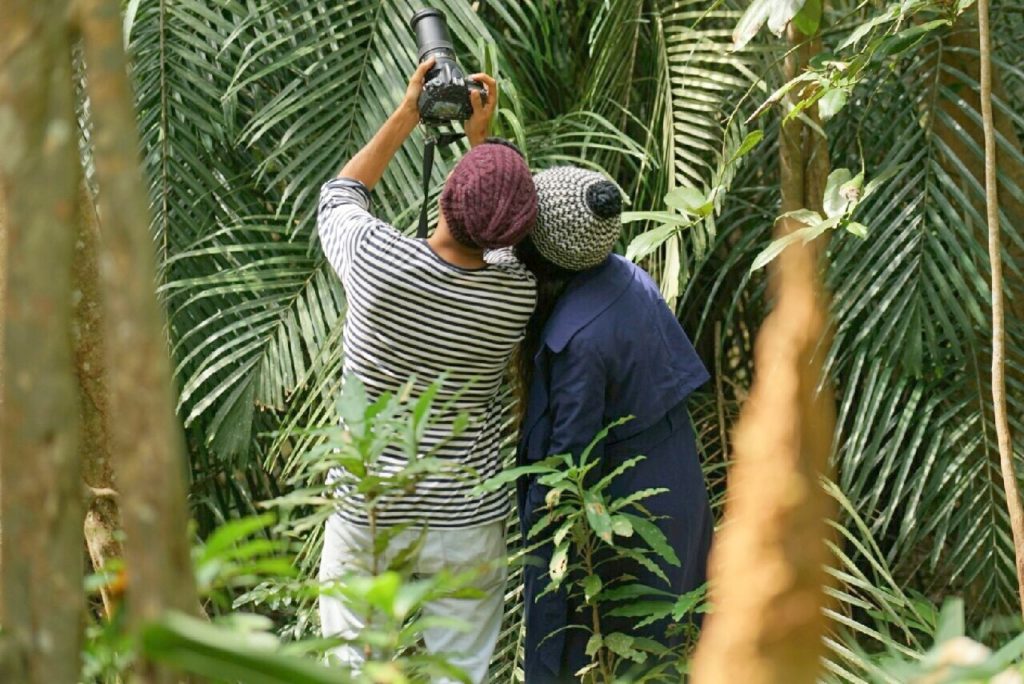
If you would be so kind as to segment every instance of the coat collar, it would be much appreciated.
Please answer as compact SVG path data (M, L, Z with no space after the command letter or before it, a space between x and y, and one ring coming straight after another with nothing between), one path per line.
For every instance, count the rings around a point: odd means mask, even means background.
M635 276L635 266L621 256L613 254L598 266L580 273L572 280L554 308L542 334L542 351L545 346L555 353L562 352L576 333L610 307L628 287Z

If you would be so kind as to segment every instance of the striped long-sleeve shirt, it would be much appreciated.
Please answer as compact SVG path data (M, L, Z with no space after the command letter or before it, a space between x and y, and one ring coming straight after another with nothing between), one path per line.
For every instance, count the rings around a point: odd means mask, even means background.
M318 229L322 248L345 288L348 306L344 327L344 373L356 375L365 385L371 402L386 391L396 392L415 376L414 395L444 375L436 405L442 405L462 392L450 414L435 414L421 444L422 454L437 448L433 455L449 459L462 470L477 473L473 478L434 473L421 482L415 492L385 499L379 509L379 524L424 523L437 528L471 527L501 519L507 514L508 496L503 491L476 498L468 494L474 485L500 471L501 426L507 410L499 395L504 372L536 303L536 284L529 272L507 251L488 253L486 268L464 269L442 260L424 240L409 238L369 213L370 192L360 182L339 177L322 187L318 216ZM341 515L352 523L366 524L354 492L341 479L338 491ZM401 468L407 461L397 445L380 458L384 470ZM459 412L469 416L469 426L457 437L451 440L452 426Z

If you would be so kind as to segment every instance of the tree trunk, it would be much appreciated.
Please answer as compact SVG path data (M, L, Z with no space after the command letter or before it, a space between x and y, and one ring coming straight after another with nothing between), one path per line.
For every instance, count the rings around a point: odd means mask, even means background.
M127 598L131 623L136 628L171 609L195 613L198 603L190 559L185 481L186 466L183 435L174 411L172 376L163 313L156 298L155 257L150 233L146 191L142 176L135 114L122 43L122 26L118 0L82 0L81 5L87 87L92 106L96 165L103 241L101 259L110 407L115 419L110 426L111 447L115 453L122 519L126 535ZM144 665L138 673L150 681L168 681L171 676Z
M120 526L118 509L114 493L116 489L109 442L110 413L105 367L102 313L97 255L100 237L95 204L87 189L82 188L81 218L74 262L74 275L76 296L73 333L75 362L79 386L82 417L80 450L82 466L83 489L86 500L84 535L86 546L94 571L100 571L110 559L123 557L121 546L115 535ZM106 614L110 616L113 610L113 600L108 589L102 588L101 596Z
M77 447L78 409L71 350L71 267L78 214L79 165L70 67L71 63L66 0L8 0L0 14L0 183L7 205L5 336L6 367L14 370L14 376L4 380L1 468L3 472L0 518L4 525L2 580L4 588L0 616L7 639L7 674L13 681L46 684L78 682L82 619L81 486Z
M724 525L715 542L711 560L711 601L715 608L708 620L693 663L695 683L740 682L747 684L816 682L823 652L829 538L828 523L835 507L820 486L820 478L827 473L836 413L831 388L822 378L824 357L829 347L828 298L821 284L819 269L821 245L796 245L787 248L773 263L770 278L775 305L758 334L755 353L755 381L736 426ZM801 208L819 208L828 167L826 143L809 127L796 120L782 128L780 146L782 213ZM799 74L817 45L796 48L786 61L787 79ZM802 224L786 219L776 223L776 238L800 228ZM790 26L791 47L803 38Z
M994 414L1001 470L1014 544L1020 606L1024 615L1024 517L1013 459L1013 452L1007 414L1007 403L1005 381L1005 345L1002 256L998 202L996 133L992 103L992 82L991 41L989 27L989 0L978 0L980 60L980 102L984 129L986 210L989 256L991 268L992 323L992 363L991 367Z

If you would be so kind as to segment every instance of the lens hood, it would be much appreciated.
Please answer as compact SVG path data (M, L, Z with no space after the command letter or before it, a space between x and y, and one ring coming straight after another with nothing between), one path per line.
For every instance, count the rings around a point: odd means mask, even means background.
M429 53L440 50L450 53L454 60L454 49L447 26L444 13L437 9L431 8L424 8L415 13L410 21L410 26L415 33L418 50L418 61L422 61Z

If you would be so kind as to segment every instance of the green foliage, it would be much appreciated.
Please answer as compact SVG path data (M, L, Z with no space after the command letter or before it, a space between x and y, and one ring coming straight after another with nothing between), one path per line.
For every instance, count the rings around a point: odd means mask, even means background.
M925 650L936 596L951 592L966 596L967 624L1011 611L1016 594L987 384L988 292L977 167L983 152L969 125L979 117L973 93L970 1L862 3L621 0L587 1L438 0L450 20L457 51L470 69L485 65L502 79L498 132L516 139L535 168L572 162L606 170L625 189L632 203L622 245L655 276L717 380L691 400L714 501L722 500L729 428L752 380L753 337L767 309L764 272L749 269L770 242L778 210L778 122L817 102L835 166L868 180L854 210L839 222L867 238L830 230L828 273L836 331L828 368L838 387L837 495L848 502L838 526L838 609L829 614L837 628L872 650L883 642L874 617L884 615L906 659ZM318 428L337 422L345 296L319 254L312 222L317 189L372 133L399 97L414 61L407 2L130 0L126 18L162 283L188 435L194 509L203 538L228 520L259 514L259 503L289 491L330 435ZM265 577L239 595L251 576L238 557L213 562L237 579L203 581L217 596L210 611L227 610L227 596L274 616L278 629L294 639L316 628L308 604L316 594L300 580L280 582ZM1024 19L1017 2L995 0L993 29L996 68L1005 87L993 105L1022 134ZM408 227L420 201L418 132L399 154L375 195L375 212ZM820 25L824 50L793 83L781 75L782 41L758 29L767 22L777 33L790 17L805 34ZM317 558L319 522L291 517L257 539L287 539L299 577L311 576ZM1016 435L1024 433L1019 353L1024 341L1021 321L1008 320L1010 422ZM830 673L840 682L871 679L849 642L830 637ZM680 188L705 197L712 210L696 216L665 205L665 197ZM517 631L513 596L500 659L503 676L513 677ZM1008 250L1024 245L1021 226L1004 216L1002 228ZM458 152L441 153L431 184L435 193ZM1000 135L999 158L1022 160L1018 143ZM100 671L124 650L114 646L89 656ZM1002 197L1024 198L1018 179L1002 176ZM324 492L295 493L298 507L321 504ZM731 38L744 25L742 48ZM1008 277L1020 271L1007 258Z
M856 2L826 5L822 57L812 60L802 83L811 84L833 62L852 62L868 42L897 35L913 22L944 21L888 57L877 52L850 86L846 105L821 127L829 137L833 168L845 168L875 184L868 198L863 191L849 220L870 229L865 239L829 230L825 276L833 295L834 336L828 369L837 386L840 411L834 459L839 487L866 520L864 529L879 545L878 559L901 585L933 598L949 591L965 595L970 621L1012 612L1016 591L1004 496L999 478L988 381L989 295L984 237L983 194L977 173L984 154L971 122L980 121L971 66L976 56L966 4L946 3L937 14L912 14L924 6L901 2L901 10L849 39L878 15L878 8ZM776 147L779 120L793 110L769 107L759 120L766 136L739 167L716 224L723 227L708 258L699 263L681 294L679 309L705 358L721 360L723 386L694 420L710 428L719 422L716 414L744 398L753 358L749 340L766 312L764 273L749 268L770 243L778 204ZM1022 94L1013 61L1020 60L1024 26L1012 3L995 4L1006 20L994 23L997 68L1009 85L993 104L999 112L1019 111ZM720 96L740 119L759 114L747 95L758 87L725 91ZM1009 321L1007 335L1011 366L1019 370L1024 328ZM777 68L764 71L766 94L791 88ZM773 38L755 38L746 48L781 56L782 46ZM1003 217L1004 245L1022 245L1020 225ZM1000 158L1021 159L1020 145L1002 136L998 142ZM1022 393L1010 397L1012 422L1020 424ZM1003 176L1004 196L1022 197L1017 181ZM850 554L866 568L869 561L851 549Z
M337 510L340 503L336 496L339 487L346 487L345 505L369 522L371 549L366 565L319 588L318 593L340 598L366 625L353 640L332 640L356 648L367 656L367 663L353 681L379 681L378 676L414 681L440 674L463 681L466 676L441 658L424 652L418 645L424 628L439 625L440 618L419 615L420 608L429 601L473 595L471 585L484 569L453 575L443 572L424 578L412 578L426 527L405 546L398 546L401 533L418 529L414 524L379 526L379 509L390 498L410 493L427 477L443 472L454 478L473 475L454 470L448 461L434 455L443 443L426 452L420 442L436 414L455 414L459 394L442 403L436 400L445 378L435 380L414 396L415 378L396 394L386 392L371 400L359 378L348 376L336 405L342 425L316 430L324 440L301 457L303 467L295 474L294 490L270 503L296 513L281 532L292 536L306 535ZM398 449L407 456L402 467L383 467L380 456ZM449 439L457 438L467 422L461 414ZM451 629L471 629L471 624L444 624Z
M527 553L549 543L553 548L548 568L549 583L540 595L561 591L589 616L589 624L582 626L590 635L585 651L592 662L575 674L585 681L610 683L628 675L627 681L677 681L684 668L689 642L674 650L659 642L619 632L602 631L602 617L636 617L636 629L671 618L668 630L690 630L686 616L703 610L704 587L679 597L664 589L644 585L628 574L602 580L599 568L610 553L626 557L668 582L659 562L678 567L679 559L641 502L668 490L648 489L623 498L611 498L607 490L613 481L645 458L638 455L599 478L603 463L590 457L595 446L608 435L608 431L630 419L626 418L605 427L576 460L569 454L550 457L538 463L508 470L483 484L480 491L493 491L522 476L531 476L547 490L544 512L529 533ZM622 544L624 539L634 539L633 543Z
M822 202L825 215L813 210L803 209L787 212L779 216L779 219L790 218L802 222L805 226L775 240L756 257L751 267L752 271L762 268L768 264L788 246L797 242L805 244L818 238L828 231L841 228L860 238L867 238L869 228L863 224L852 220L856 207L890 178L898 174L902 167L898 165L888 168L865 186L863 172L855 176L846 168L836 169L830 173L827 180Z
M136 659L135 645L128 635L123 623L125 619L124 611L119 608L110 619L99 620L90 615L85 629L82 653L81 681L96 684L118 684Z
M995 651L967 636L963 599L948 598L940 611L929 605L925 607L934 612L934 621L927 625L927 633L934 643L927 651L910 658L903 654L890 637L885 651L871 656L861 653L867 670L875 681L890 682L940 682L944 684L982 684L988 682L995 684L1019 682L1024 674L1021 664L1024 653L1024 633L1016 636Z
M347 684L356 680L340 668L330 668L298 655L291 654L270 631L271 621L252 616L245 620L232 619L226 624L211 624L202 620L179 614L171 614L146 628L142 636L142 647L147 656L184 672L218 681L237 681L255 684Z
M366 625L354 638L309 639L285 643L275 632L279 627L268 616L230 611L210 622L179 614L167 615L144 629L138 646L125 640L120 611L112 619L91 628L83 679L108 682L131 665L135 647L141 654L185 672L213 679L268 684L290 682L415 682L439 676L469 682L465 674L442 657L426 653L420 647L423 630L438 626L464 630L472 627L419 613L426 602L476 595L470 586L484 568L457 574L445 572L416 579L412 574L422 535L403 548L395 548L396 537L411 526L377 527L376 518L381 501L412 490L426 477L446 469L442 460L419 450L423 435L437 411L452 412L457 397L440 406L435 400L443 378L428 385L426 391L413 400L408 389L396 395L386 393L372 402L358 378L347 378L336 404L345 426L323 430L325 442L306 456L308 468L302 474L314 482L267 504L296 515L282 524L288 534L268 537L276 516L269 514L239 519L220 526L193 553L197 583L204 598L221 607L265 606L268 594L305 603L325 594L340 598ZM337 508L334 492L342 482L355 486L361 511L371 523L371 562L336 580L322 583L296 578L295 559L285 538L318 525ZM360 671L320 664L326 649L344 644L354 647L367 656ZM384 473L379 461L384 450L398 447L410 457L404 468ZM325 474L338 469L344 473L340 479L325 482ZM258 585L263 590L236 597L239 590Z

